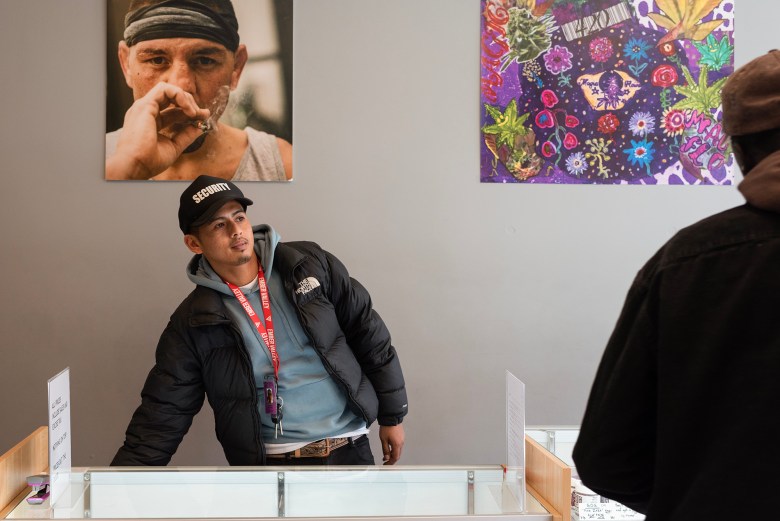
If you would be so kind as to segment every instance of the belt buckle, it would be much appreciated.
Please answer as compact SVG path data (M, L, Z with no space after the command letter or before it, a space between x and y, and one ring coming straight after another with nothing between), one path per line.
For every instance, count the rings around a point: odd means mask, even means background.
M305 446L300 449L300 457L325 457L329 456L331 451L329 438L315 442L311 443Z

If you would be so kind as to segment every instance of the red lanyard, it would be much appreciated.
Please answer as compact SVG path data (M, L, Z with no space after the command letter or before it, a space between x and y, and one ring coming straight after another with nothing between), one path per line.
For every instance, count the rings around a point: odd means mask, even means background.
M229 282L225 281L240 303L248 316L254 324L263 340L268 348L270 353L276 379L278 382L279 368L280 363L276 347L269 294L264 273L260 265L258 272L258 282L262 309L265 316L265 325L261 320L246 297L237 286Z

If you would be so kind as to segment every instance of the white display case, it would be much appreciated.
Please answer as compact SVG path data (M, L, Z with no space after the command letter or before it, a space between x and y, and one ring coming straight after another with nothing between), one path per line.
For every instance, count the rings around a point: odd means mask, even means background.
M507 485L511 482L502 466L450 467L314 467L146 468L93 468L73 469L69 477L69 486L54 504L30 505L20 496L6 515L6 519L149 519L304 518L308 519L377 518L404 520L437 518L471 520L552 521L552 516L531 496L526 497L525 511L521 512L515 497Z

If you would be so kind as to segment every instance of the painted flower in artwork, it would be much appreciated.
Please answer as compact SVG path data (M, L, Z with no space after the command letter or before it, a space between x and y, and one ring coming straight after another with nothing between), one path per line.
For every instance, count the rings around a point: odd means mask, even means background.
M628 158L632 165L642 166L646 168L648 175L650 175L650 164L653 158L655 152L653 146L655 144L644 139L640 141L631 140L631 147L623 150L624 153L627 154Z
M669 108L663 113L662 120L662 127L665 134L669 136L674 136L682 134L685 128L685 115L682 110Z
M653 132L655 128L655 120L650 113L641 111L633 114L629 121L629 128L634 135L641 136L645 136L648 134Z
M536 125L541 128L551 128L555 126L555 120L553 115L551 111L546 109L541 111L536 115L535 120Z
M676 84L679 78L677 71L673 66L666 64L661 64L653 70L651 77L651 84L657 87L667 88Z
M651 45L643 39L639 38L632 38L624 45L623 51L627 58L637 61L648 59L647 51L651 49Z
M572 149L578 146L579 140L576 135L570 132L567 132L564 138L563 143L564 148L568 150Z
M527 79L530 82L534 82L540 87L544 84L539 76L541 72L541 67L536 61L532 60L524 63L523 65L522 72L523 77Z
M546 89L541 93L541 100L545 107L550 108L556 105L559 101L557 96L552 90Z
M612 113L608 113L598 118L597 128L599 132L610 135L617 131L618 127L620 123L617 117Z
M607 61L614 53L613 45L610 39L606 37L597 37L590 41L589 47L591 58L596 62L602 63Z
M660 52L663 56L670 57L676 54L677 50L675 45L673 41L669 41L662 44L658 46Z
M575 116L567 114L565 117L565 126L569 128L574 128L580 125L580 123L579 119Z
M588 165L585 156L582 152L576 152L571 155L567 158L565 163L567 171L572 175L579 177L582 173L586 171Z
M567 47L558 45L556 45L544 54L545 67L551 74L559 74L572 68L571 58L574 57Z
M549 141L545 141L541 147L541 152L544 157L550 157L557 152L557 147L553 143Z

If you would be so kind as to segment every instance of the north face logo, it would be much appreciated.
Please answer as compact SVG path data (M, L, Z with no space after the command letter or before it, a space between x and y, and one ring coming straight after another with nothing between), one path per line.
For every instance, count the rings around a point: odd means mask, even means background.
M312 277L307 277L307 278L299 282L298 287L295 291L296 294L304 295L317 288L320 287L320 283L316 278Z

